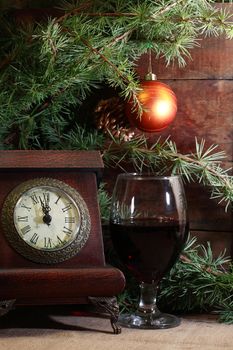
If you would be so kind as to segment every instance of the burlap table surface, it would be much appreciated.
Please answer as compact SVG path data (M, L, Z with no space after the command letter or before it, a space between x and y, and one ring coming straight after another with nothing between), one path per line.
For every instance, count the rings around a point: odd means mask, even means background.
M52 350L116 350L178 350L182 349L187 350L219 350L224 349L229 350L233 350L233 325L229 325L218 323L216 319L205 315L199 316L189 316L182 317L181 325L175 328L164 330L140 330L123 328L121 335L114 335L108 319L96 317L85 316L50 314L38 317L38 313L24 314L15 314L12 312L11 316L7 315L2 317L0 323L0 350L43 350L47 349Z

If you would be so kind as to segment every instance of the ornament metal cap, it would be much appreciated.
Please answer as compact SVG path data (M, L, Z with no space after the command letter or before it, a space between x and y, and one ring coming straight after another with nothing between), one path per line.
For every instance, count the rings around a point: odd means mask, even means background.
M144 79L149 81L153 81L157 80L157 78L156 74L155 74L151 72L150 72L146 74Z

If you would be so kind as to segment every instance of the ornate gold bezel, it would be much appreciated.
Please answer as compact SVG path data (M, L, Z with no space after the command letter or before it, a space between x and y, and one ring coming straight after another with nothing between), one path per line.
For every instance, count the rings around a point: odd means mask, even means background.
M89 237L91 226L91 221L89 211L84 200L78 191L62 181L51 178L36 178L23 182L12 190L7 197L3 205L2 211L1 220L5 235L8 241L15 250L23 256L28 259L38 263L52 264L61 262L69 259L79 253L79 252L86 243ZM39 186L45 186L52 187L67 194L74 201L78 208L80 213L80 226L76 236L69 244L57 250L49 251L36 249L26 243L20 236L14 225L14 211L16 204L24 192Z

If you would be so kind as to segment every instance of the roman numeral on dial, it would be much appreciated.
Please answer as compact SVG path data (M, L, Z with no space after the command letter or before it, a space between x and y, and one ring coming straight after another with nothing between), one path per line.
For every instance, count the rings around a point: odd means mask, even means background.
M70 229L64 226L63 228L63 232L67 234L71 234L73 231Z
M30 211L32 208L27 206L24 204L22 204L21 207L28 210L30 213Z
M31 243L35 245L36 245L37 242L39 237L37 233L34 233L30 240Z
M60 201L61 196L58 196L57 201L56 199L55 204L58 204L59 199Z
M65 212L72 209L71 205L69 203L66 207L62 208L62 211Z
M28 222L28 216L18 216L17 219L18 222Z
M65 223L75 223L75 217L65 217Z
M21 230L21 233L24 235L30 231L31 230L31 226L30 225L26 225L28 226L24 226Z
M39 200L37 196L35 195L37 194L34 194L30 196L34 205L38 204L39 202Z
M61 245L62 244L64 243L59 236L57 236L57 239Z
M47 248L52 248L52 242L51 238L48 237L44 237L44 247Z

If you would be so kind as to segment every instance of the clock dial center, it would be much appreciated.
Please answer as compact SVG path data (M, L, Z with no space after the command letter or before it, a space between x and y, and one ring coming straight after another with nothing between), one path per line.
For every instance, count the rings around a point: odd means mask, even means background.
M51 215L47 214L46 213L43 217L43 222L49 226L52 220L52 219Z

